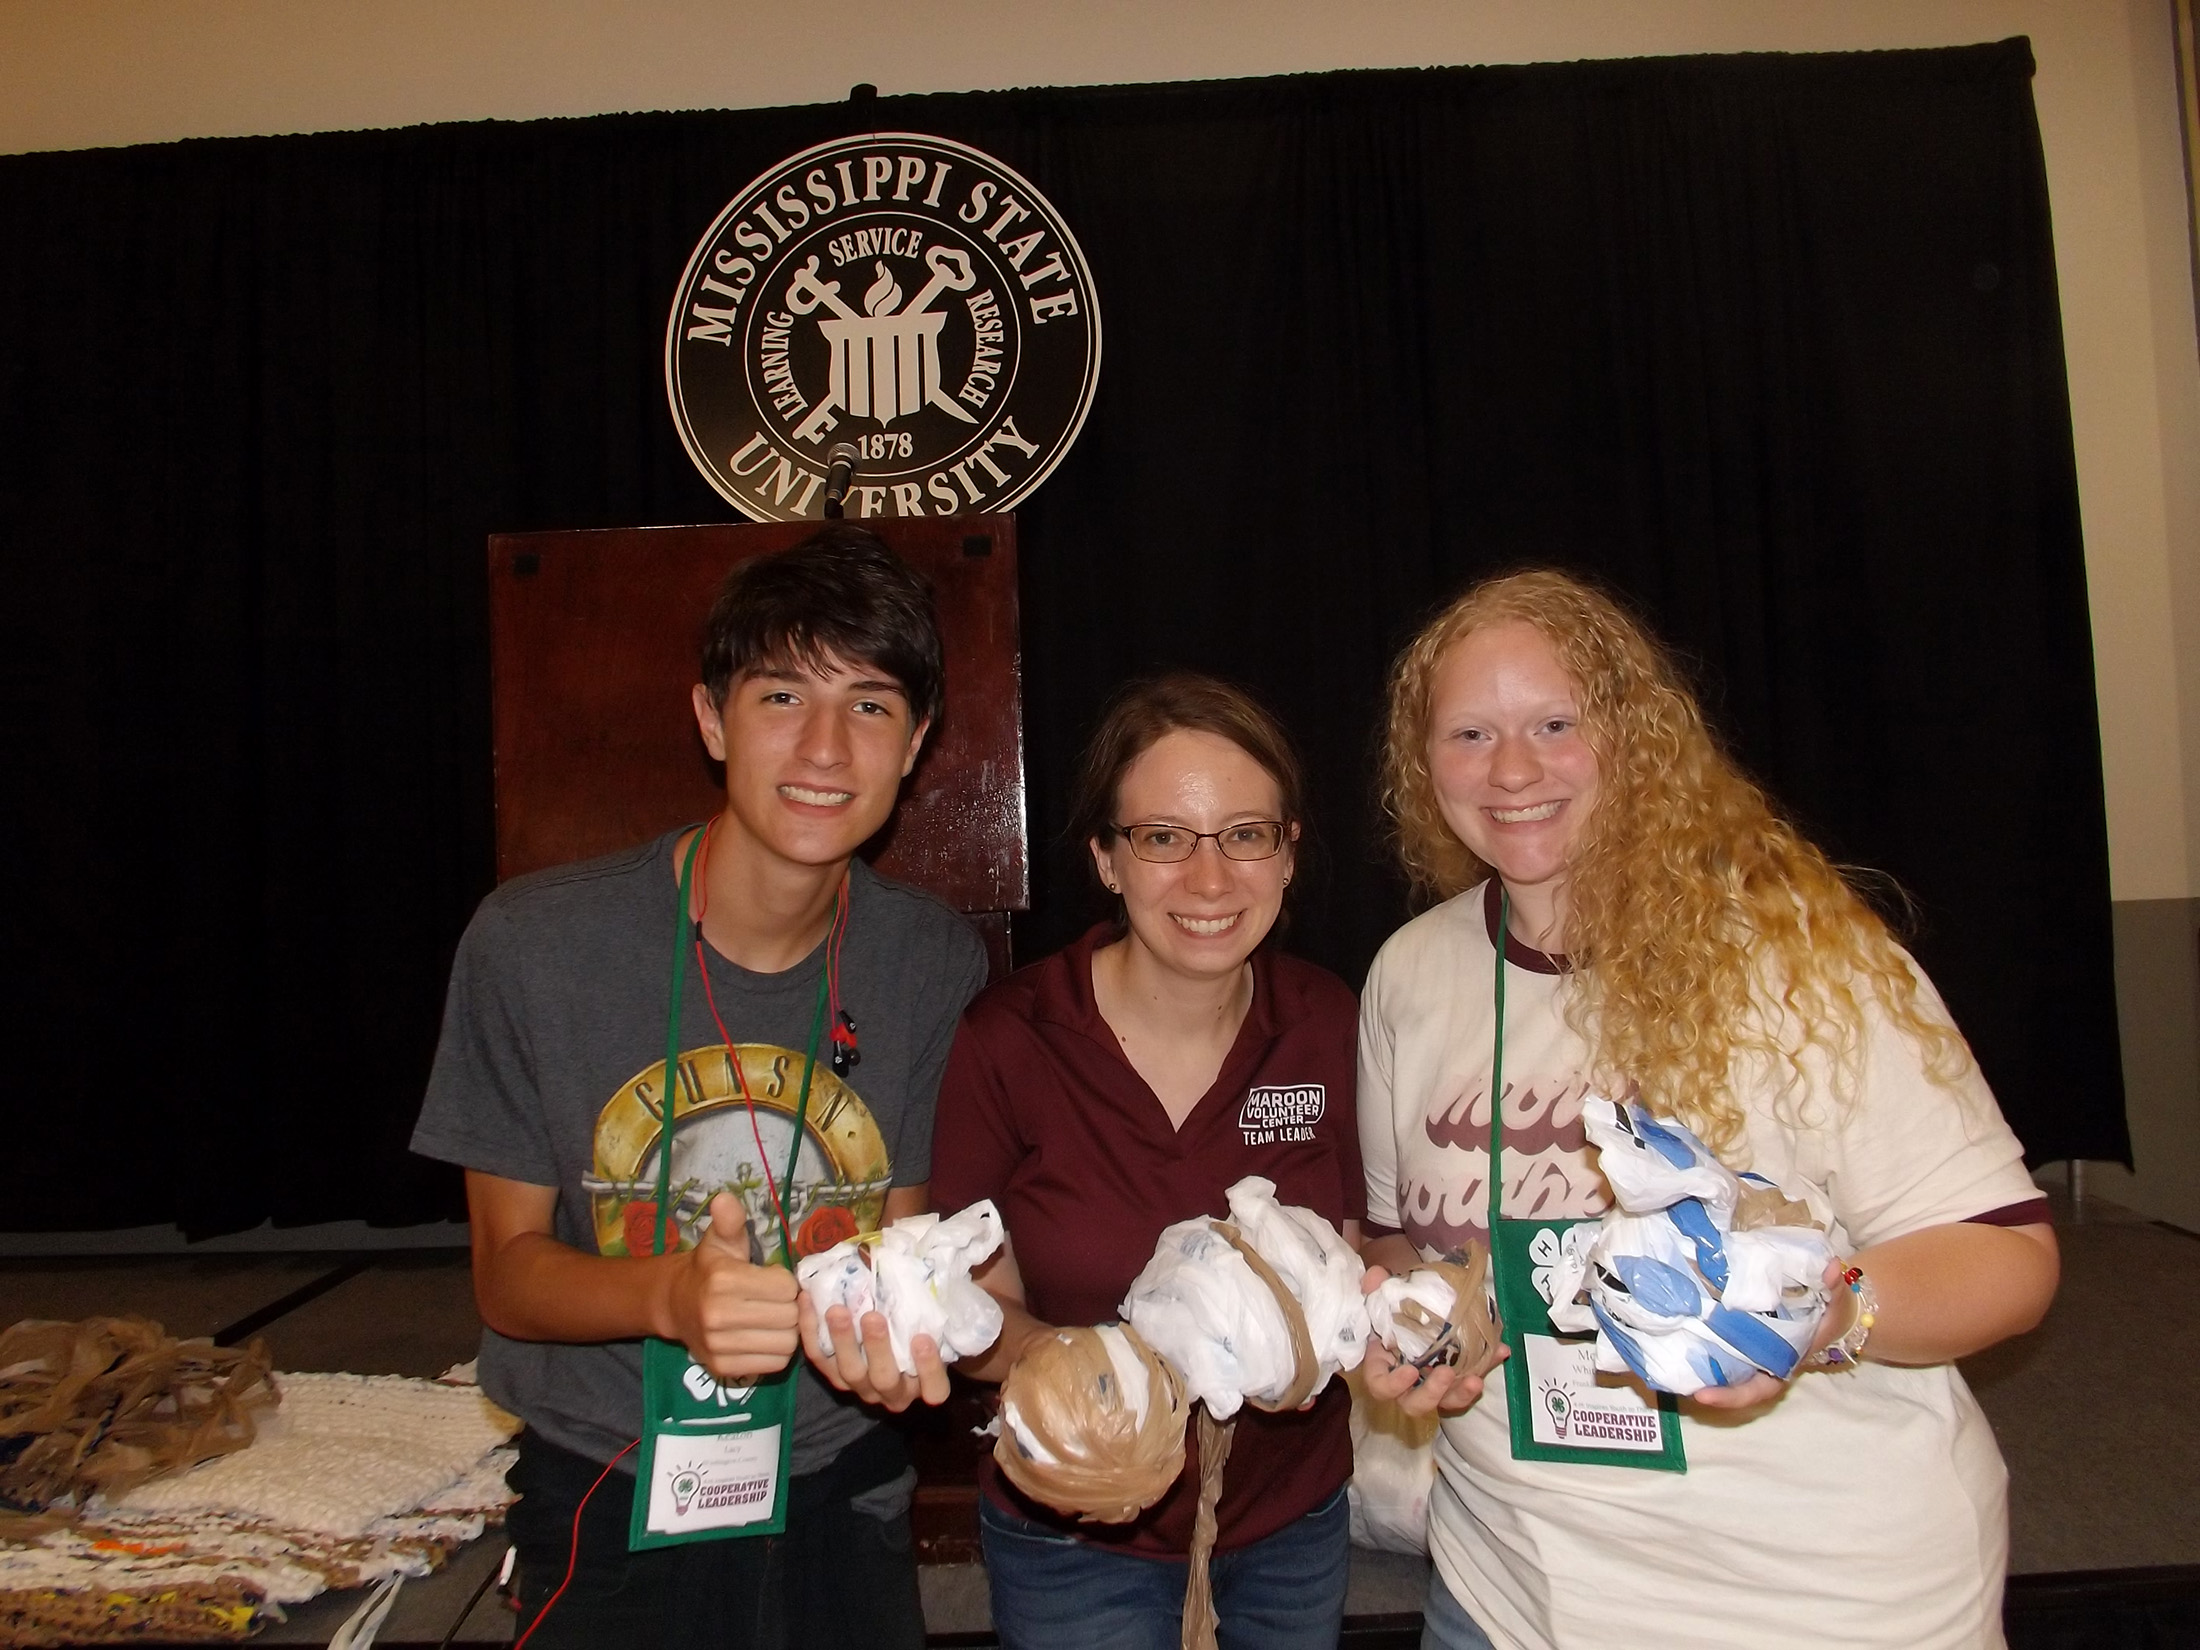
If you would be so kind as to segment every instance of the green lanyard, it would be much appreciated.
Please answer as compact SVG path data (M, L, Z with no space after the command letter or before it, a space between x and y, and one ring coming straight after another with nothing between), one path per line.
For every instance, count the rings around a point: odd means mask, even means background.
M691 930L700 929L691 917L693 869L706 832L699 828L690 840L682 865L673 951L666 1039L664 1096L656 1193L657 1206L653 1254L666 1253L675 1105L677 1099L684 979ZM778 1215L783 1265L794 1266L794 1246L786 1214L805 1130L816 1056L827 1014L832 959L829 954L822 962L786 1170L779 1180ZM729 1045L726 1056L738 1072L739 1053ZM828 930L828 953L833 941Z
M741 1386L719 1382L676 1344L651 1337L643 1342L642 1417L628 1534L630 1551L696 1541L781 1533L785 1529L792 1440L797 1414L795 1364ZM708 969L698 921L691 917L694 869L705 832L697 831L682 865L672 963L656 1187L657 1207L653 1254L666 1254L670 1222L672 1144L680 1089L679 1058L687 949L696 945L699 970ZM796 1256L785 1208L791 1201L835 965L834 937L845 905L836 904L834 929L829 930L785 1173L776 1185L782 1264L792 1269ZM754 1104L724 1022L718 1021L730 1064L753 1116Z
M1495 949L1494 1015L1495 1019L1491 1090L1491 1113L1489 1143L1488 1227L1494 1244L1502 1209L1503 1060L1506 1011L1507 950L1509 945L1509 892L1500 881L1501 895L1499 926ZM674 998L677 1004L677 979Z
M661 1086L662 1106L653 1254L662 1256L666 1251L675 1102L677 1098L687 931L692 903L692 871L706 830L698 828L691 838L681 869L675 927L663 1082Z
M1586 1222L1572 1219L1505 1219L1502 1214L1503 1063L1510 900L1500 878L1500 913L1495 945L1494 1028L1490 1109L1488 1215L1494 1282L1509 1356L1503 1366L1512 1454L1516 1460L1685 1472L1685 1452L1673 1399L1662 1393L1652 1406L1632 1387L1609 1387L1596 1381L1592 1342L1559 1336L1549 1321L1548 1276L1566 1229Z

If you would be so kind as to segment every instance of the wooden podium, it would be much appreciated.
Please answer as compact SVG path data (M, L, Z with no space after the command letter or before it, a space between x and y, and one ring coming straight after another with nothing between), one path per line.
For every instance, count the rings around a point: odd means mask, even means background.
M498 879L619 849L714 812L723 802L722 776L703 748L689 707L702 625L727 569L746 558L788 547L817 530L814 521L495 535L488 541ZM986 935L997 976L1009 965L1007 914L1029 908L1014 516L943 518L876 518L861 522L933 583L946 661L945 706L890 823L863 851L880 872L932 892L971 917Z
M690 706L702 627L723 576L740 560L791 546L817 529L815 522L499 534L488 540L498 879L631 846L723 805L722 774L702 747ZM986 938L995 978L1010 968L1008 913L1029 909L1014 516L991 516L873 519L861 522L933 583L946 662L945 707L889 824L862 852L881 872L934 893L970 917ZM987 1419L986 1393L959 1379L949 1404L899 1419L921 1473L913 1519L920 1557L931 1563L977 1559L974 1427Z

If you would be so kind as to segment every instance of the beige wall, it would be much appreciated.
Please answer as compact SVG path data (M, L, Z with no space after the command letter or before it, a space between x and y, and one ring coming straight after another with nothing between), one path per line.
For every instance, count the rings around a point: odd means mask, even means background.
M2200 893L2200 390L2168 0L1362 0L913 0L845 9L721 0L0 0L0 152L248 134L673 108L760 106L834 99L860 79L892 92L1242 76L1326 69L1709 52L1917 47L2030 36L2054 211L2097 656L2114 893L2119 902L2189 901ZM2188 1108L2191 1096L2162 1094L2132 1063L2134 1120L2153 1106Z

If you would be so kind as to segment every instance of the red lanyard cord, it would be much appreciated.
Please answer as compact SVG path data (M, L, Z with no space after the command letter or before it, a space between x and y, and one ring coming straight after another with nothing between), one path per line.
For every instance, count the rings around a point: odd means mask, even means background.
M769 1155L762 1140L753 1097L748 1085L738 1050L716 1006L703 940L703 922L708 900L707 867L711 836L722 815L715 815L705 827L698 871L697 908L693 915L693 941L708 1008L726 1050L728 1062L743 1099L771 1199L785 1243L790 1241L792 1227L778 1181L774 1176ZM848 919L849 877L844 870L828 932L824 964L829 1012L835 1042L839 1042L839 959ZM801 1142L798 1137L790 1154L788 1172L789 1192Z
M636 1448L641 1440L637 1439L625 1446L606 1465L576 1506L573 1522L572 1544L567 1570L559 1585L514 1642L512 1650L520 1650L558 1602L569 1585L577 1568L578 1549L580 1544L582 1515L588 1502L623 1457Z
M829 937L826 960L829 981L830 1015L829 1037L832 1044L831 1064L835 1075L845 1079L851 1069L860 1059L855 1021L840 1005L840 960L848 919L848 903L845 874L833 931Z

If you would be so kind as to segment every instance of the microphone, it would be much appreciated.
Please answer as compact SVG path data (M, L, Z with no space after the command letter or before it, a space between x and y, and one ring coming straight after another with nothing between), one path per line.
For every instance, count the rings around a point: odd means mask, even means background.
M827 519L840 519L843 515L843 503L853 481L858 450L854 443L843 440L829 448L826 455L828 466L824 491L823 516Z

